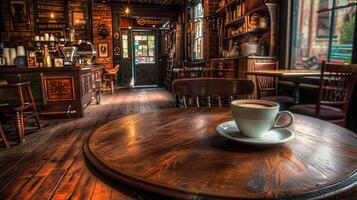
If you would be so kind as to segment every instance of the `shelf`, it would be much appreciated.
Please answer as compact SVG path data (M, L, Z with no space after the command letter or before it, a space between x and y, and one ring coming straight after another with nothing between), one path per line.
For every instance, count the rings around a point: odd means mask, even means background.
M236 0L231 0L233 1L228 2L225 6L220 8L217 10L216 11L217 14L222 14L225 10L226 8L230 8L229 7L238 5L240 3Z
M266 32L270 31L270 28L258 28L247 32L245 32L235 35L223 38L225 39L223 40L227 40L241 37L251 34L265 33Z
M244 22L245 16L244 15L239 17L238 18L231 21L225 24L225 27L229 27L234 26L238 24L240 24Z
M258 11L266 9L266 5L262 5L258 7L249 11L243 15L238 18L231 21L225 24L225 27L229 27L234 26L238 24L243 23L246 16L249 16L255 12L259 12Z

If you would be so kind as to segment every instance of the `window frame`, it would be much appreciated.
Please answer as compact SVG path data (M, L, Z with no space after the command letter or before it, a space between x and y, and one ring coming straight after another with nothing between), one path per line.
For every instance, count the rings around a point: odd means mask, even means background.
M193 4L193 25L194 29L193 40L192 45L193 43L193 52L195 52L195 56L194 60L203 60L204 58L204 33L204 6L202 1L198 1ZM201 10L201 15L197 15L198 10L197 6L199 6L200 4ZM197 29L199 28L200 30Z

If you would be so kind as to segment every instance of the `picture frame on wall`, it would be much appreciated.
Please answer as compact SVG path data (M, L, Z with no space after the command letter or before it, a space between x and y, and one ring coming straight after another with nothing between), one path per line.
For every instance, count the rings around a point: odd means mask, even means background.
M72 14L72 24L77 27L80 27L85 28L87 22L86 21L85 16L85 12L81 11L73 11Z
M99 44L98 52L99 50L98 54L100 58L104 58L108 57L108 45L106 44Z
M29 10L29 5L28 0L11 0L13 1L9 1L10 5L10 11L11 17L10 15L11 29L13 31L30 31L30 27Z

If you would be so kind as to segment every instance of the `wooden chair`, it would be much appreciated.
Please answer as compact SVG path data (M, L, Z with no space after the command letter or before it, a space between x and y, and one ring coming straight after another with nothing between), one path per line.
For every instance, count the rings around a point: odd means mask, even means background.
M183 77L179 77L182 78L194 78L203 77L203 69L206 63L205 61L201 61L199 62L184 62L183 71Z
M257 91L258 98L260 99L277 102L280 105L282 109L286 109L293 104L293 98L285 96L279 96L278 93L278 77L264 76L255 76L256 79ZM256 61L255 65L255 69L256 71L267 70L276 70L278 65L278 63L277 62L265 63L257 63Z
M10 147L5 134L2 128L1 123L0 124L0 137L1 137L4 144L6 148L9 148Z
M30 86L30 82L18 82L16 83L9 83L4 85L0 85L0 89L8 89L13 90L16 92L17 96L17 100L16 104L8 103L0 107L0 108L1 113L15 113L16 115L15 120L16 118L16 126L20 141L20 142L24 142L25 140L24 135L25 137L25 124L29 118L35 118L37 125L39 129L43 129L42 128L37 110ZM27 97L27 102L25 102L24 94L23 90L25 90L25 93Z
M320 80L319 93L316 105L297 105L290 108L290 111L296 113L310 116L322 119L336 124L341 126L345 126L348 109L354 87L356 83L357 77L357 64L352 65L334 64L323 62L322 66L322 70Z
M183 105L185 108L188 107L188 98L194 98L196 102L196 106L200 108L202 98L206 99L208 107L211 107L212 103L212 99L217 99L219 107L222 107L222 97L228 97L229 101L231 101L237 96L246 96L251 95L254 91L254 83L249 80L228 79L212 78L195 78L191 79L178 79L172 82L172 88L176 96L177 104L178 105L181 98L182 98Z
M103 73L103 85L106 87L101 88L101 91L106 91L110 90L113 95L115 92L115 78L117 73L120 69L120 65L119 64L114 67L116 68L110 69L105 69L105 73ZM109 83L109 88L108 86Z

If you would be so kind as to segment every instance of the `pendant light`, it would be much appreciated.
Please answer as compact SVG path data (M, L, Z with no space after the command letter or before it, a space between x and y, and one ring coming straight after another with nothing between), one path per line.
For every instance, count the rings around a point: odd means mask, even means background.
M53 11L52 10L49 16L52 20L53 19L55 18L55 15ZM50 1L51 8L53 8L53 0Z
M130 0L127 1L127 6L125 7L124 12L126 15L129 15L131 12L129 4L130 6Z

